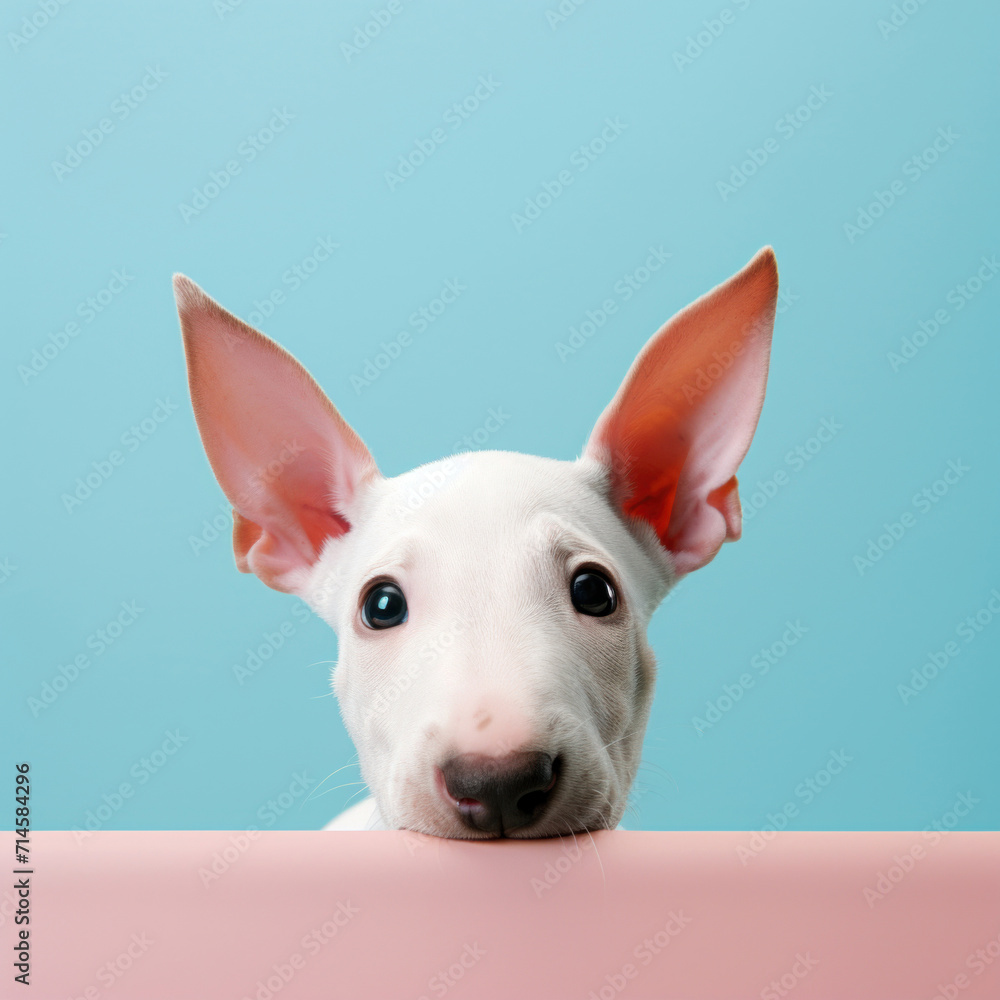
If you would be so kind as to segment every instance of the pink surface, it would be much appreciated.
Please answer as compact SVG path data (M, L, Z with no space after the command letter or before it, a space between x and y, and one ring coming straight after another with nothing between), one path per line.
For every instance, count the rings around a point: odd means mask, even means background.
M747 833L604 833L572 841L465 843L390 833L242 832L101 832L78 844L73 833L32 833L31 988L16 985L9 956L3 960L1 996L53 1000L113 998L411 998L670 998L771 997L818 998L984 998L1000 996L1000 835L993 833L780 833L766 843ZM13 949L12 891L0 889L0 942L7 957Z

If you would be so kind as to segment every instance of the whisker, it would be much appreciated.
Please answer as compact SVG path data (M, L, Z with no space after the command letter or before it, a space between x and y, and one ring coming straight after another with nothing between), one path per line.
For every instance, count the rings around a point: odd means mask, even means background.
M602 874L602 881L605 892L606 892L606 876L602 861L599 854L596 843L589 829L586 829L587 834L590 839L595 851Z
M651 794L659 797L664 803L669 804L670 800L657 788L651 785L643 786L642 791L636 791L634 795L634 801L629 804L635 804L641 799Z
M598 793L604 800L607 804L609 808L612 808L612 803L610 799L606 793L602 791L598 791Z
M362 781L355 782L347 782L326 790L316 796L318 798L337 790L356 785L366 786L366 782ZM302 803L303 806L308 799Z
M673 785L675 789L679 791L679 787L672 775L659 765L654 762L643 759L641 759L639 769L647 768L657 771Z
M584 724L584 720L580 720L574 729L567 733L566 737L572 736L574 734L581 728L582 728Z
M571 824L567 820L566 824L569 835L573 837L574 842L574 846L579 849L579 847L575 831L572 828Z
M305 801L309 801L330 778L341 771L347 768L358 764L357 757L357 753L355 753L354 757L347 763L326 776L307 797Z
M363 787L356 790L344 803L345 807L350 803L353 798L363 791L367 789L367 784L364 782L359 782Z
M378 810L375 810L366 827L366 831L372 831L379 818Z
M633 730L628 732L627 732L618 738L605 745L602 749L605 750L609 747L635 734L639 730Z

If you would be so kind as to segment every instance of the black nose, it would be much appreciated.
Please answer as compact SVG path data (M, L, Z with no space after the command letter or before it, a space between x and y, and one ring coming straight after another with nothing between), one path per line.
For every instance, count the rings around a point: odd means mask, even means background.
M455 801L457 811L466 825L473 829L494 834L504 834L527 825L540 817L552 795L558 779L558 760L546 753L535 751L518 751L499 758L480 754L461 754L451 758L440 767L448 794Z

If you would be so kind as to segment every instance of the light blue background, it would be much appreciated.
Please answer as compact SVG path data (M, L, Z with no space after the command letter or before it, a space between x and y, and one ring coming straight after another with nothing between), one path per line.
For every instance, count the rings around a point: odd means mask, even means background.
M776 246L784 293L763 420L741 474L745 496L783 470L788 478L710 567L688 579L656 615L650 633L661 671L631 828L759 828L791 801L797 829L923 828L945 815L962 792L980 800L961 827L996 828L1000 624L991 623L906 706L896 689L1000 588L996 519L997 280L956 311L946 297L998 250L995 110L996 4L928 2L884 38L890 2L728 4L730 24L683 68L673 56L724 9L720 2L626 5L590 0L553 27L545 15L556 3L407 3L368 47L347 59L342 49L379 1L289 5L248 0L221 16L209 0L128 5L92 2L67 5L25 45L4 44L3 397L7 441L4 532L4 761L31 760L38 828L77 828L125 780L135 792L103 824L105 828L319 828L356 792L357 767L327 682L337 643L324 624L295 616L296 602L236 573L226 537L195 555L190 543L222 503L191 418L169 276L179 269L244 318L275 288L289 293L263 327L311 369L390 475L446 454L498 407L510 416L486 446L572 459L642 343L672 312L736 270L764 243ZM564 361L555 348L654 246L672 257L598 333ZM369 387L357 393L350 380L452 278L468 290ZM61 500L162 398L179 408L72 514ZM489 74L500 87L394 192L384 175ZM130 600L145 610L51 705L33 716L28 702ZM119 269L134 277L120 295L27 384L18 372ZM789 619L809 632L701 736L693 724L784 631ZM240 686L232 667L286 620L296 631L265 667ZM185 223L178 207L232 158L243 168L201 214ZM565 167L575 181L520 234L510 217ZM853 558L907 510L916 526L862 575ZM51 165L104 117L115 127L77 168L58 179ZM950 321L897 372L886 357L941 307ZM853 243L843 227L897 178L907 190ZM778 151L727 199L716 186L770 136ZM295 118L252 163L237 150L279 108ZM628 126L583 173L571 165L573 152L599 134L609 117ZM295 292L281 280L324 237L340 246ZM951 459L971 468L926 514L912 500L944 473ZM785 458L827 418L843 427L798 471ZM111 105L142 80L150 66L168 75L124 121ZM941 128L959 136L916 183L903 165L931 144ZM317 780L343 769L278 815L258 812L303 774ZM775 129L816 87L832 95L790 138ZM799 788L837 750L853 758L810 802ZM143 782L136 771L171 729L188 741ZM19 1L3 13L3 33L19 31L38 5Z

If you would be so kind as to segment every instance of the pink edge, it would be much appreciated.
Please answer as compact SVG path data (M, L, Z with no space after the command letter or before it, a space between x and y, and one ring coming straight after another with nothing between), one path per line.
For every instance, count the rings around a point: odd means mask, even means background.
M1000 834L988 833L602 832L589 837L527 842L466 843L406 834L250 831L47 833L33 834L30 932L31 996L50 998L242 997L263 1000L327 997L607 998L611 1000L787 996L807 1000L1000 996L1000 959L969 967L979 949L1000 956ZM13 975L16 896L9 887L0 898L7 983ZM954 986L962 974L970 987Z

